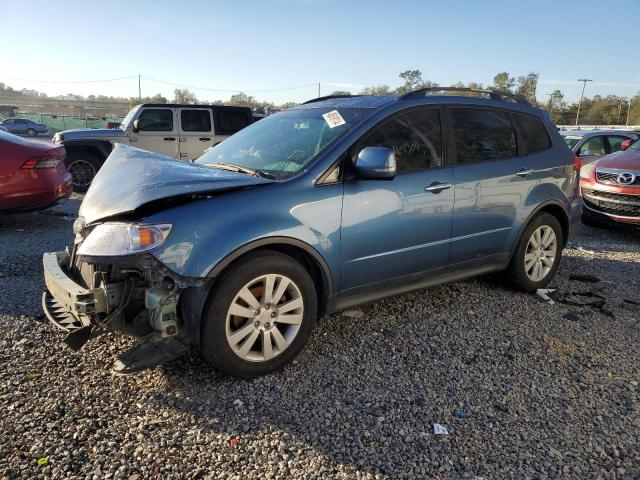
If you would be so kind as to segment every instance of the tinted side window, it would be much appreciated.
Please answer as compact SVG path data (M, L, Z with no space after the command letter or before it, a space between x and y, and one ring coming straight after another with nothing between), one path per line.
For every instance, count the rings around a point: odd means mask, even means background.
M512 117L516 126L520 133L527 154L533 153L548 149L551 145L551 142L544 124L537 118L526 115L512 114Z
M249 124L248 115L243 111L237 111L229 110L231 111L220 110L216 112L216 133L223 134L233 134L245 127Z
M578 156L592 156L605 155L605 150L604 135L598 135L587 139L578 152Z
M397 116L377 127L366 136L359 145L360 149L371 146L392 148L395 154L397 173L403 173L423 170L442 164L442 145L440 113L438 109L432 108L409 112Z
M181 109L181 129L186 132L207 132L211 131L211 127L210 110L199 110Z
M7 125L11 125L15 124L15 120L13 119L7 119L3 121L3 124Z
M628 137L619 136L615 135L611 135L607 137L609 143L610 153L613 153L619 151L621 147L622 142L629 139Z
M516 138L516 133L507 114L500 111L485 109L463 108L451 108L457 155L457 163L469 163L488 160L493 160L517 156L518 152Z
M138 126L141 131L173 131L173 111L168 109L144 109L138 118Z

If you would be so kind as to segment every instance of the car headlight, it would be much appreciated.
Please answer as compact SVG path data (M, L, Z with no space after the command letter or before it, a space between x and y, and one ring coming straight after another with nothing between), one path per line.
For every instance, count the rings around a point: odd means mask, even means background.
M64 139L64 137L62 133L57 133L53 136L52 141L55 144L63 143Z
M105 223L96 226L78 248L77 254L91 256L120 256L144 252L160 246L168 236L171 229L171 224L157 224L141 225L129 223Z
M596 166L596 162L592 162L592 163L582 166L580 170L580 177L586 180L590 180L592 178L593 170L594 170Z

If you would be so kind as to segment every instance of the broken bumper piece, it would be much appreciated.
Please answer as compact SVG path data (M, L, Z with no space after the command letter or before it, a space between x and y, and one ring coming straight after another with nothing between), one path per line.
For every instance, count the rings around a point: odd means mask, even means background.
M82 349L87 342L109 330L117 330L113 324L123 325L114 318L122 315L132 296L133 285L124 282L112 283L91 289L76 282L68 272L69 256L67 252L53 252L43 254L43 263L46 288L42 297L42 307L47 318L57 327L67 333L64 343L76 352ZM143 310L142 318L148 318L149 311L153 312L148 327L151 332L127 351L121 354L113 369L120 373L131 373L154 367L189 352L189 347L178 340L175 336L178 332L175 306L177 302L177 295L160 290L144 289L142 295L146 297L148 311Z

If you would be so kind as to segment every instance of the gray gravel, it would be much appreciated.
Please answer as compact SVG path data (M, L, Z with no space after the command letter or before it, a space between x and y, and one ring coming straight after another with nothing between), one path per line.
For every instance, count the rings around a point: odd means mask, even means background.
M638 348L640 337L640 235L623 231L585 229L566 254L554 284L556 304L550 306L536 296L513 292L490 276L438 287L360 307L355 314L330 316L318 324L307 350L286 370L251 382L224 377L193 355L136 376L116 376L109 371L115 355L131 342L115 335L100 337L77 355L62 346L60 333L42 318L39 305L42 286L40 256L43 251L62 248L69 240L76 201L50 212L0 218L0 477L15 478L234 478L640 478L640 355ZM598 276L597 284L568 279L571 272ZM434 422L447 427L449 435L433 435Z

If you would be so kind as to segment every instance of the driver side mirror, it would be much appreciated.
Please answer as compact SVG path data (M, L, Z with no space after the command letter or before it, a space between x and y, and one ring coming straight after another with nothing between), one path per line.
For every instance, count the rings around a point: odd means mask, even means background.
M622 141L620 145L620 150L626 150L633 142L633 140L629 139Z
M359 152L355 162L355 169L360 178L364 179L379 180L391 180L395 177L396 171L396 164L394 150L390 148L382 147L365 147Z
M139 119L135 119L132 125L132 130L134 133L138 133L140 129L140 121Z

